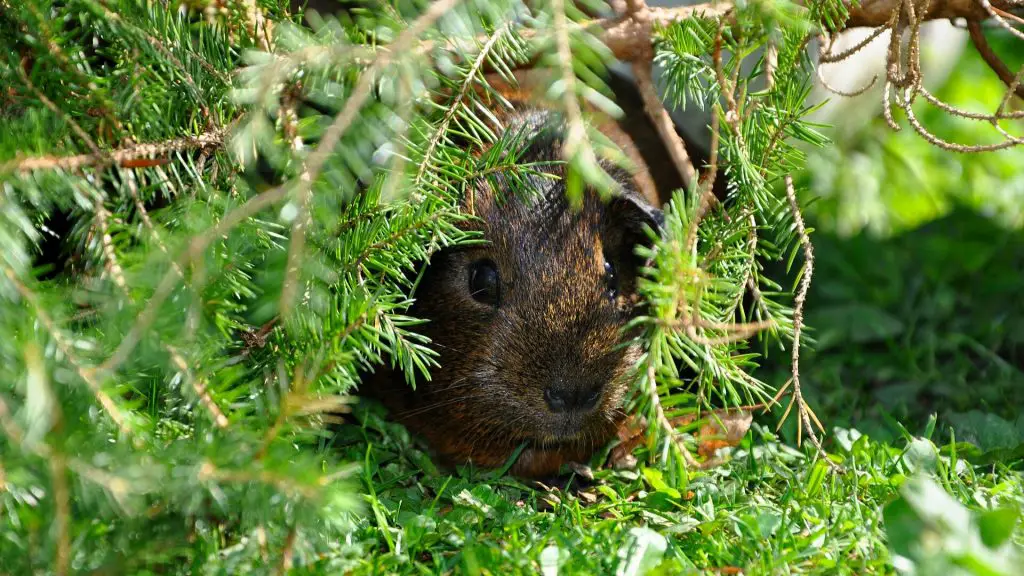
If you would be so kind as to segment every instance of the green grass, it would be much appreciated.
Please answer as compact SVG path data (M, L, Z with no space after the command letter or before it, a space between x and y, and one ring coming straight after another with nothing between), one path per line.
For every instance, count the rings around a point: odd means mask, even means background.
M361 461L367 511L358 522L350 542L343 545L318 567L357 573L474 573L481 574L536 573L547 563L555 563L560 574L640 574L644 566L662 574L742 571L746 574L884 574L894 572L884 516L887 504L906 556L963 563L965 555L927 553L936 535L958 541L979 527L957 526L935 530L927 526L932 500L917 508L913 495L927 488L915 485L918 474L930 474L943 492L954 496L944 509L948 515L967 514L958 502L968 502L971 508L1020 510L1024 502L1024 478L1002 465L975 467L958 456L959 445L937 446L923 437L884 444L845 428L834 431L834 455L848 470L836 475L824 461L813 462L808 451L794 450L761 425L756 425L726 466L692 474L687 485L674 488L666 485L657 466L640 465L636 471L595 470L593 482L568 477L569 489L559 485L548 490L464 468L451 475L424 468L425 454L405 432L372 409L360 413L361 426L347 425L333 443L345 458ZM972 555L976 562L995 562L996 551L981 546ZM1015 526L1016 514L997 516L999 526ZM1018 525L1011 532L1018 545L1024 542L1024 529ZM907 488L909 500L901 499L901 488Z

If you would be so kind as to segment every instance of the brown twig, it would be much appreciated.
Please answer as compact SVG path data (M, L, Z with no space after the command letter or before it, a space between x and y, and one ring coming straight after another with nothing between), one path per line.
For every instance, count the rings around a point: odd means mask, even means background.
M52 481L55 512L53 522L57 540L56 551L54 561L54 572L59 575L69 574L71 555L71 537L70 533L71 511L71 500L67 477L67 464L64 455L60 453L52 453L48 459Z
M219 128L194 136L187 136L161 142L138 144L107 152L100 151L92 153L69 156L44 156L17 158L0 166L0 173L11 172L27 172L36 170L55 169L71 171L87 167L97 167L109 164L120 165L132 160L162 156L170 153L193 149L208 149L223 146L228 129Z
M804 267L796 295L794 299L793 318L792 370L791 384L793 392L790 407L795 403L798 411L798 445L801 427L806 427L808 437L820 456L834 468L838 466L828 458L811 424L813 413L803 397L800 379L799 365L801 345L800 341L803 324L803 312L813 273L814 259L813 248L806 230L795 192L792 178L788 173L785 177L786 194L804 255ZM825 432L820 423L814 418L820 430ZM780 391L779 396L786 389L785 385ZM785 412L788 416L789 409Z
M297 529L294 525L289 531L282 549L281 556L281 560L277 568L276 574L283 575L288 573L292 567L292 558L293 550L297 537Z
M696 177L696 172L687 152L684 144L676 129L673 121L657 94L651 73L649 60L637 60L633 62L632 67L643 102L644 110L654 125L662 141L665 145L679 173L685 188L689 189Z
M1024 99L1024 87L1018 84L1014 87L1015 81L1015 76L1006 65L991 48L984 34L981 24L977 21L970 20L966 22L971 41L981 57L999 78L1002 82L1014 92L1018 98Z

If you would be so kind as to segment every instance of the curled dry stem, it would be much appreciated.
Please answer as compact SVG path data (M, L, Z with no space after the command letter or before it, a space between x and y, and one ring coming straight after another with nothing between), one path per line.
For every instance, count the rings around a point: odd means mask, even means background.
M783 423L795 403L797 408L798 420L797 425L798 445L802 428L806 427L808 437L820 456L835 469L840 469L826 454L811 422L811 417L824 434L824 429L802 395L799 366L800 354L800 341L803 324L803 311L813 274L814 260L813 248L806 229L796 196L791 175L785 175L786 195L792 214L804 256L804 267L794 301L793 319L792 374L790 382L782 388L773 400L773 404L791 384L793 392L789 407L782 419Z

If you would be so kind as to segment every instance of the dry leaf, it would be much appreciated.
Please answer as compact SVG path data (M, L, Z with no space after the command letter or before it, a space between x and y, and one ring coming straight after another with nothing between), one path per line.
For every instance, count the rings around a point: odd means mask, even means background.
M701 425L695 434L698 455L709 460L713 458L718 450L724 447L735 447L747 433L752 422L752 408L733 408L709 411L701 414ZM619 442L611 451L608 462L613 468L619 469L634 468L637 460L631 454L643 442L646 429L646 421L640 416L630 416L619 427L617 433ZM673 427L689 426L698 420L697 414L687 414L669 420Z
M695 435L698 445L698 454L705 458L712 458L720 448L736 446L746 434L752 422L752 414L749 410L741 409L722 409L703 413L702 424ZM689 425L697 420L697 414L689 414L672 419L671 424L676 427Z
M631 415L619 425L617 432L619 443L613 447L607 462L615 469L630 469L636 467L636 459L632 454L633 450L643 442L643 437L647 427L646 420L641 416Z

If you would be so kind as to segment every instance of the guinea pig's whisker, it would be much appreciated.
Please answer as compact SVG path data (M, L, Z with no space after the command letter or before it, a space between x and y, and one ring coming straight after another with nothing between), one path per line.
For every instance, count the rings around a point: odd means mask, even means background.
M422 414L443 407L463 402L471 398L475 397L475 395L465 395L453 399L449 399L444 401L431 404L407 411L399 413L397 416L400 418L408 417Z

